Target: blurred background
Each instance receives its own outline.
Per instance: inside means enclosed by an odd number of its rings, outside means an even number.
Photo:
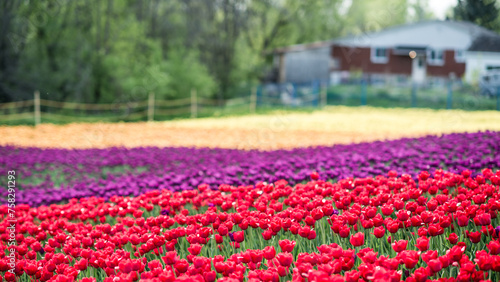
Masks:
[[[205,0],[105,0],[99,1],[41,0],[3,1],[0,5],[0,124],[107,120],[141,121],[254,112],[282,107],[307,109],[329,105],[396,107],[416,107],[476,110],[500,110],[500,2],[492,0]]]

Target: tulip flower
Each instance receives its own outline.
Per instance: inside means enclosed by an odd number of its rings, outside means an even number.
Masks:
[[[238,243],[240,243],[244,241],[244,232],[242,231],[238,231],[231,234],[233,234],[234,241]]]
[[[364,244],[364,240],[365,238],[364,233],[360,232],[357,233],[351,236],[350,241],[351,244],[355,247],[362,246]]]
[[[425,237],[418,237],[416,241],[416,245],[415,245],[419,250],[423,252],[428,250],[429,248],[429,239]]]
[[[283,252],[286,252],[291,253],[293,250],[297,242],[286,239],[285,240],[281,240],[278,242],[280,247]]]
[[[293,261],[293,257],[291,253],[281,253],[277,254],[276,258],[281,266],[285,267],[289,267],[292,263]]]
[[[406,249],[408,242],[407,240],[398,240],[400,241],[396,241],[393,243],[391,245],[394,251],[398,253],[403,251],[406,250]]]

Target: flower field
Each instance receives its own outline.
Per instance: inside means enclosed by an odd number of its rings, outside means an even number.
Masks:
[[[487,130],[500,131],[500,112],[488,111],[437,110],[423,109],[390,109],[366,107],[359,108],[332,106],[325,109],[311,112],[298,112],[276,111],[268,114],[215,118],[207,118],[146,123],[77,123],[61,125],[43,124],[36,127],[28,126],[0,126],[0,145],[13,145],[26,147],[80,149],[118,147],[183,147],[273,150],[315,146],[330,146],[336,144],[347,144],[380,140],[422,137],[430,134],[437,135],[447,133],[474,132]]]
[[[342,131],[342,126],[332,128],[321,113],[314,123],[291,123],[283,128],[276,126],[270,143],[247,143],[240,147],[234,140],[243,140],[245,130],[257,130],[264,120],[245,123],[239,127],[227,120],[220,123],[203,120],[198,128],[189,121],[144,126],[198,130],[206,130],[207,137],[197,145],[196,134],[183,147],[146,138],[140,142],[130,128],[137,128],[139,124],[111,124],[100,138],[82,140],[81,145],[64,141],[63,127],[69,139],[79,136],[78,127],[85,128],[91,125],[50,126],[37,128],[38,134],[52,134],[50,140],[45,139],[39,144],[31,143],[28,128],[18,127],[20,139],[17,143],[3,140],[0,149],[0,163],[5,179],[16,181],[15,201],[9,200],[11,191],[5,188],[0,212],[0,281],[263,281],[444,281],[500,281],[500,169],[500,132],[487,117],[470,113],[460,124],[467,133],[447,133],[445,124],[433,123],[426,132],[422,120],[407,126],[407,132],[401,130],[408,121],[394,119],[393,132],[390,124],[380,126],[381,133],[371,128],[365,114],[358,119],[360,126],[357,144],[336,138],[331,144],[321,141]],[[217,130],[235,132],[235,139],[217,148],[215,141],[220,136]],[[303,139],[280,143],[275,140],[293,139],[295,134]],[[282,121],[294,119],[287,115],[277,118]],[[357,121],[347,121],[352,129]],[[214,131],[216,137],[209,138],[209,131]],[[0,129],[6,132],[17,128],[13,127]],[[316,144],[314,132],[321,136]],[[387,141],[372,141],[392,137]]]
[[[0,261],[0,268],[6,281],[14,281],[17,275],[23,281],[96,281],[216,281],[242,281],[278,281],[282,279],[297,281],[418,281],[448,277],[453,281],[498,281],[500,269],[500,250],[498,221],[500,173],[487,169],[474,178],[468,170],[456,175],[438,170],[432,175],[423,170],[416,181],[409,175],[391,171],[385,176],[341,180],[335,183],[323,181],[318,173],[312,173],[310,182],[293,186],[283,180],[272,183],[259,182],[255,185],[240,186],[220,185],[216,191],[203,184],[196,189],[179,192],[154,190],[137,197],[112,196],[109,201],[93,197],[71,200],[68,204],[33,207],[22,205],[17,206],[18,230],[16,237],[18,260],[14,273],[9,272],[8,257]],[[3,205],[0,211],[6,221],[7,207]],[[3,226],[2,240],[8,241]]]
[[[415,178],[419,171],[442,169],[457,173],[468,169],[475,175],[485,168],[500,168],[500,132],[481,132],[479,133],[465,133],[402,139],[392,141],[363,143],[356,144],[268,151],[223,149],[165,148],[148,147],[144,148],[130,148],[87,149],[77,150],[0,147],[0,166],[6,171],[9,165],[16,168],[26,181],[18,184],[17,202],[29,204],[32,206],[47,205],[75,198],[96,196],[108,199],[112,196],[138,196],[150,190],[165,189],[172,191],[190,190],[201,184],[208,184],[212,190],[223,184],[236,186],[254,184],[260,181],[274,182],[283,179],[292,184],[300,183],[308,180],[311,171],[320,171],[325,179],[334,181],[351,177],[366,177],[386,174],[390,170],[394,170],[400,174],[405,173]]]

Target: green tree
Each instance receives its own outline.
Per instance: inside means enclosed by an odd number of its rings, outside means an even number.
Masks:
[[[375,31],[411,20],[408,10],[413,8],[416,20],[426,18],[425,0],[417,0],[417,5],[410,5],[408,0],[275,0],[100,0],[75,1],[63,0],[32,0],[28,1],[3,1],[0,5],[0,29],[0,101],[31,99],[34,90],[40,90],[43,98],[64,101],[74,101],[92,103],[109,103],[117,101],[145,100],[149,92],[155,92],[158,98],[172,99],[189,96],[190,89],[196,88],[201,95],[223,98],[229,98],[246,89],[249,83],[256,83],[265,79],[272,67],[272,50],[278,47],[331,39],[344,35]]]
[[[405,24],[408,20],[408,13],[409,7],[408,0],[352,0],[352,3],[345,16],[345,22],[343,26],[343,34],[353,34],[355,35],[378,31],[391,26]]]
[[[413,0],[409,5],[409,17],[409,21],[412,22],[416,22],[428,20],[435,18],[435,16],[430,9],[429,5],[428,4],[428,0]]]
[[[499,12],[498,4],[493,0],[458,0],[458,2],[454,9],[454,19],[468,21],[492,30],[500,30],[499,19]]]

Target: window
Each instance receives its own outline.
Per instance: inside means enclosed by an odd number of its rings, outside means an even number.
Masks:
[[[381,47],[371,48],[371,61],[374,63],[387,63],[388,61],[388,49],[386,48]]]
[[[455,50],[455,61],[458,62],[465,62],[465,51],[463,50]]]
[[[429,64],[434,65],[442,65],[444,64],[444,60],[443,51],[441,50],[429,50],[427,56],[427,60]]]

